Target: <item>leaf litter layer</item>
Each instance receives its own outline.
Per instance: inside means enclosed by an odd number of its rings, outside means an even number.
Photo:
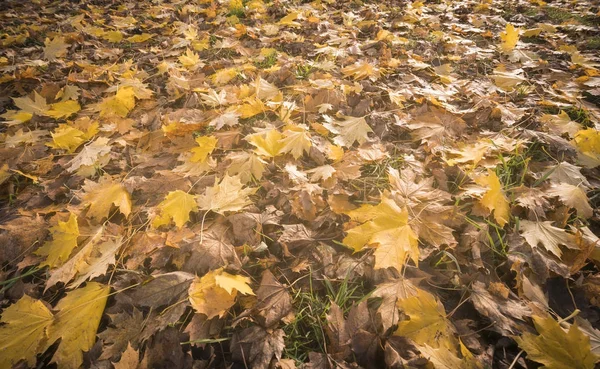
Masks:
[[[599,187],[600,141],[600,9],[593,1],[493,1],[371,2],[227,0],[39,2],[4,1],[0,5],[0,116],[0,198],[2,209],[0,229],[0,368],[25,367],[92,368],[383,368],[594,368],[600,359]]]

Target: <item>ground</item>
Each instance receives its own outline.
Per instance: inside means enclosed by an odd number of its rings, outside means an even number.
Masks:
[[[4,1],[0,2],[0,313],[0,369],[9,368],[398,368],[594,368],[600,360],[600,242],[600,170],[600,7],[595,1],[330,1],[221,0],[131,1]]]

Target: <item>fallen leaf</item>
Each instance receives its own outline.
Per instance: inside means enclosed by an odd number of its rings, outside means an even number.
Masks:
[[[180,190],[176,190],[168,193],[165,198],[157,207],[160,211],[160,215],[155,218],[152,223],[153,227],[157,228],[163,225],[168,225],[172,220],[179,229],[190,219],[190,212],[198,212],[198,207],[195,196]]]
[[[243,184],[238,176],[230,176],[226,174],[220,182],[216,178],[214,186],[207,188],[204,194],[197,196],[198,207],[203,210],[216,212],[223,215],[226,212],[232,212],[239,211],[252,203],[248,196],[256,192],[257,188],[244,188]]]
[[[591,369],[595,367],[595,363],[600,360],[600,356],[591,352],[590,341],[589,337],[582,333],[576,322],[566,332],[560,327],[559,323],[549,316],[545,318],[533,315],[533,319],[538,335],[533,333],[525,332],[519,337],[514,337],[518,344],[527,354],[528,359],[542,364],[544,368],[553,369],[569,369],[573,368],[584,369]]]
[[[54,316],[42,301],[34,299],[25,295],[15,303],[7,307],[3,312],[1,321],[4,325],[0,326],[0,351],[3,353],[0,357],[0,368],[13,368],[20,360],[25,360],[28,366],[33,367],[36,362],[36,355],[48,337],[47,331],[54,321]]]
[[[479,201],[481,205],[482,205],[494,214],[494,218],[498,224],[502,227],[509,221],[510,213],[510,205],[506,196],[503,190],[499,179],[492,170],[488,169],[488,173],[487,176],[476,177],[475,182],[480,185],[489,188],[484,195]]]

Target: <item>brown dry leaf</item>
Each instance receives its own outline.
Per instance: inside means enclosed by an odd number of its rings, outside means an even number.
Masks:
[[[285,322],[293,321],[294,315],[292,308],[292,299],[286,287],[279,283],[273,274],[267,269],[263,274],[261,282],[257,292],[257,300],[256,308],[258,312],[260,324],[267,328],[271,328],[275,326],[282,320]]]
[[[116,314],[108,314],[111,320],[111,325],[105,330],[99,333],[98,337],[102,340],[105,347],[99,359],[110,359],[117,356],[122,353],[126,355],[128,351],[134,351],[133,348],[138,348],[139,340],[139,336],[144,326],[144,317],[141,311],[133,308],[131,315],[125,312],[121,312]],[[124,356],[121,356],[121,362]],[[135,357],[137,361],[138,356]]]
[[[235,361],[249,365],[253,368],[260,369],[266,369],[270,367],[270,364],[273,359],[277,360],[281,359],[284,347],[284,339],[285,333],[280,329],[272,331],[268,331],[258,326],[252,326],[241,331],[235,334],[231,342],[233,357]]]
[[[129,343],[126,350],[123,353],[119,361],[117,362],[113,362],[114,369],[137,369],[139,362],[139,352],[133,348]]]

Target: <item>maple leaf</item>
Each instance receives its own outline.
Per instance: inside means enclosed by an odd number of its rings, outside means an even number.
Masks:
[[[190,217],[189,212],[198,212],[198,207],[194,196],[181,190],[177,190],[168,193],[165,198],[157,207],[160,211],[160,215],[154,219],[152,223],[153,227],[157,228],[162,225],[167,225],[172,220],[179,229],[188,221]]]
[[[247,197],[256,192],[258,188],[244,188],[242,182],[238,176],[230,176],[226,174],[219,183],[216,177],[214,186],[207,188],[204,194],[198,196],[197,201],[199,208],[203,210],[216,212],[223,215],[226,212],[233,212],[241,210],[253,202]]]
[[[200,136],[195,140],[198,145],[199,146],[194,148],[190,151],[194,154],[190,159],[190,161],[195,162],[204,163],[212,152],[216,147],[218,140],[213,136]]]
[[[75,127],[73,127],[67,124],[59,124],[57,128],[51,134],[53,142],[46,145],[52,148],[67,150],[68,153],[72,153],[82,144],[98,133],[98,123],[91,124],[85,132]]]
[[[129,194],[122,184],[113,182],[110,177],[106,176],[101,178],[98,184],[87,179],[82,187],[86,194],[82,198],[86,206],[89,206],[87,215],[93,219],[100,221],[108,216],[113,205],[117,207],[124,216],[128,217],[131,211],[131,198]]]
[[[135,91],[133,87],[129,86],[123,86],[118,89],[115,95],[103,99],[97,106],[97,108],[100,112],[100,117],[107,117],[116,116],[125,118],[135,106]]]
[[[335,121],[329,118],[329,122],[324,124],[325,127],[338,136],[334,138],[334,142],[338,145],[347,147],[351,146],[356,142],[362,144],[368,140],[368,133],[373,132],[369,125],[367,123],[364,117],[353,117],[347,116],[341,121]]]
[[[45,115],[52,117],[56,119],[65,118],[70,116],[78,112],[81,108],[78,102],[73,100],[66,100],[68,101],[59,102],[51,105],[51,108],[45,112]]]
[[[478,202],[490,211],[494,213],[494,218],[498,224],[502,227],[509,221],[510,211],[510,205],[507,198],[502,189],[502,185],[496,174],[492,170],[488,169],[488,176],[480,176],[475,179],[475,182],[480,185],[489,188],[484,195]]]
[[[186,49],[186,53],[178,58],[179,62],[186,68],[190,70],[194,69],[200,66],[200,64],[199,66],[200,60],[199,55],[195,53],[191,50],[190,49]]]
[[[251,279],[238,275],[233,275],[226,272],[220,268],[206,273],[202,278],[196,277],[189,288],[189,300],[193,308],[199,313],[206,315],[208,319],[218,316],[222,317],[234,304],[237,293],[255,295],[249,285]]]
[[[225,112],[225,113],[210,121],[209,126],[214,126],[216,130],[221,130],[225,125],[230,127],[235,126],[239,124],[239,119],[240,115],[235,111]]]
[[[251,144],[256,147],[255,152],[259,155],[265,157],[273,158],[282,154],[282,150],[285,145],[282,140],[283,136],[279,131],[275,129],[270,130],[256,133],[246,136],[246,140]]]
[[[54,324],[48,328],[48,339],[46,345],[41,351],[45,351],[59,339],[62,339],[51,361],[57,363],[59,369],[78,369],[83,362],[83,352],[90,350],[96,340],[96,334],[110,291],[110,287],[90,281],[85,287],[69,292],[58,303],[55,308],[57,311]]]
[[[450,349],[454,347],[454,343],[451,336],[452,332],[450,324],[446,318],[446,313],[443,306],[435,296],[428,292],[417,288],[417,294],[397,302],[398,307],[411,319],[398,322],[398,328],[394,334],[408,337],[416,343],[421,345],[428,344],[435,348],[443,348]]]
[[[118,362],[113,362],[114,369],[134,369],[138,367],[139,361],[139,352],[132,347],[129,343],[126,349],[121,356]]]
[[[91,167],[95,165],[99,162],[108,157],[112,147],[108,145],[109,139],[105,137],[98,137],[97,139],[86,145],[69,163],[69,167],[66,169],[70,172],[74,172],[86,167]]]
[[[590,128],[578,131],[575,135],[573,142],[579,151],[579,161],[585,166],[589,168],[593,168],[600,165],[600,132],[595,129]]]
[[[593,216],[593,210],[589,203],[586,193],[581,187],[566,183],[554,184],[547,191],[548,196],[554,196],[559,197],[562,202],[568,207],[576,209],[579,216],[586,218]]]
[[[519,224],[522,231],[522,235],[530,246],[536,247],[540,244],[548,251],[560,258],[562,254],[559,245],[564,245],[572,248],[576,241],[574,235],[569,234],[563,229],[552,226],[552,222],[548,221],[540,222],[542,221],[532,222],[534,221],[521,220]]]
[[[412,259],[417,266],[419,253],[417,237],[408,223],[408,211],[399,207],[392,199],[384,195],[377,206],[364,205],[359,209],[346,213],[355,221],[364,223],[348,230],[343,242],[357,252],[370,245],[376,245],[375,258],[375,269],[391,267],[401,270],[407,259]]]
[[[45,58],[51,62],[58,61],[58,57],[59,58],[66,56],[68,48],[68,44],[66,44],[64,38],[59,36],[56,36],[51,40],[47,37],[44,44],[45,45],[43,53]]]
[[[54,317],[52,313],[42,301],[33,299],[27,295],[25,295],[15,303],[9,306],[3,311],[0,322],[4,324],[0,328],[0,360],[0,368],[12,368],[21,360],[26,360],[28,367],[34,367],[36,355],[39,351],[42,344],[47,338],[47,329],[54,322]]]
[[[532,333],[526,332],[519,337],[515,337],[516,342],[527,354],[528,359],[543,364],[543,368],[554,369],[591,369],[595,367],[595,363],[600,360],[600,356],[591,352],[590,339],[579,328],[577,323],[572,324],[566,333],[560,325],[560,324],[551,317],[542,317],[533,315],[533,319],[538,335]]]
[[[281,139],[281,143],[283,146],[279,151],[286,153],[291,153],[295,160],[302,156],[304,152],[309,152],[310,148],[312,144],[307,128],[300,125],[288,125],[282,134],[285,136]]]
[[[114,239],[111,238],[102,242],[104,227],[99,227],[88,240],[71,258],[58,268],[50,271],[50,276],[46,282],[46,290],[59,282],[66,283],[77,277],[69,286],[69,288],[76,288],[88,279],[105,274],[109,265],[115,263],[115,254],[121,245],[122,238],[120,236]]]
[[[379,68],[372,65],[365,61],[360,61],[348,66],[341,69],[342,74],[347,77],[352,76],[354,80],[360,80],[368,78],[374,81],[378,79],[381,76]]]
[[[519,33],[520,29],[514,27],[514,25],[507,23],[505,31],[500,34],[500,37],[502,41],[500,47],[503,52],[507,53],[513,50],[516,46],[519,40]]]
[[[64,264],[73,250],[77,247],[77,239],[80,235],[76,216],[71,212],[67,222],[59,221],[57,225],[50,228],[50,230],[53,240],[47,242],[34,253],[37,255],[46,256],[46,260],[40,264],[41,267],[46,266],[53,268]]]
[[[257,155],[246,152],[240,152],[236,153],[232,153],[226,157],[231,160],[231,162],[227,169],[227,174],[233,176],[237,175],[240,179],[242,183],[248,183],[252,178],[252,176],[258,180],[262,179],[263,174],[266,170],[265,166],[267,163]]]
[[[23,111],[32,114],[41,115],[45,115],[50,108],[46,103],[46,99],[34,91],[34,98],[33,100],[27,96],[19,98],[13,98],[14,104]]]

